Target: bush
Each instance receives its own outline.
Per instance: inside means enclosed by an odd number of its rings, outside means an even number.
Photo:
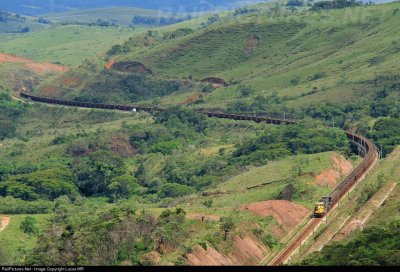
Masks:
[[[345,244],[334,243],[330,245],[325,246],[319,253],[315,253],[302,262],[301,265],[331,266],[367,265],[396,266],[400,265],[400,260],[398,252],[398,245],[400,241],[400,221],[392,221],[392,223],[366,228],[363,232],[359,233],[356,237]]]
[[[160,197],[164,198],[169,197],[178,197],[190,194],[195,190],[192,187],[175,183],[165,183],[161,188],[159,193]]]
[[[93,153],[92,153],[86,157],[75,159],[72,168],[74,174],[77,181],[77,185],[81,193],[87,196],[96,195],[104,195],[106,192],[106,188],[110,185],[114,178],[122,175],[125,173],[126,169],[122,159],[107,151],[98,151]]]
[[[78,195],[78,189],[74,183],[75,181],[73,176],[68,170],[56,168],[54,169],[41,170],[33,173],[12,176],[2,183],[0,183],[0,195],[3,196],[9,196],[8,195],[25,200],[31,201],[41,199],[53,200],[62,195],[67,195],[71,197],[74,197]]]
[[[312,11],[327,10],[336,9],[340,9],[350,7],[360,6],[364,3],[362,1],[350,0],[334,0],[332,1],[322,1],[314,3],[310,10]]]
[[[0,213],[5,214],[45,214],[51,212],[53,207],[53,203],[49,201],[45,200],[31,201],[30,202],[15,198],[11,196],[5,197],[0,197]]]
[[[32,235],[37,234],[38,234],[39,230],[36,225],[36,219],[30,216],[27,216],[27,218],[26,216],[22,222],[21,221],[20,228],[24,233]]]

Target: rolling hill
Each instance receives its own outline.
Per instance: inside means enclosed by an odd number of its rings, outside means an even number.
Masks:
[[[30,15],[38,15],[56,12],[64,12],[69,10],[111,7],[126,6],[150,9],[156,10],[177,11],[186,12],[214,10],[220,10],[258,2],[265,2],[262,0],[249,0],[245,1],[231,0],[211,0],[206,2],[198,0],[165,0],[161,2],[157,0],[140,1],[138,0],[102,0],[90,1],[68,0],[48,0],[44,1],[32,0],[15,0],[13,1],[3,1],[0,4],[0,9]]]
[[[309,220],[315,201],[328,193],[362,160],[350,151],[350,145],[343,129],[354,130],[375,142],[385,158],[377,163],[365,179],[348,194],[293,260],[294,264],[357,265],[398,264],[399,174],[399,138],[400,114],[399,40],[400,2],[312,12],[307,7],[292,8],[281,2],[214,14],[164,27],[138,28],[93,27],[72,25],[51,27],[22,36],[3,35],[0,51],[34,59],[23,60],[3,54],[5,61],[0,64],[0,154],[4,161],[0,166],[0,213],[8,214],[9,224],[0,234],[0,265],[258,265],[279,252]],[[152,105],[164,107],[165,111],[154,113],[75,108],[35,103],[11,97],[9,77],[16,71],[24,72],[19,79],[33,79],[29,91],[36,95],[86,102]],[[290,115],[300,121],[296,124],[280,126],[244,121],[209,118],[190,110],[194,108],[241,113]],[[69,71],[42,78],[25,69],[33,60],[70,65]],[[32,230],[21,228],[22,222],[31,224]],[[301,254],[318,251],[327,244],[321,252],[305,256]]]

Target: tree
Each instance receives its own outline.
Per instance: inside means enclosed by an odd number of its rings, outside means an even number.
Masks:
[[[20,228],[24,233],[32,235],[34,234],[38,234],[39,230],[36,225],[36,219],[30,216],[28,216],[21,222],[20,227]]]
[[[242,97],[247,97],[254,93],[255,92],[254,89],[249,86],[241,85],[240,86],[239,84],[238,89],[240,92]]]
[[[128,198],[133,195],[138,193],[140,189],[140,188],[134,177],[127,175],[123,175],[125,176],[120,176],[113,179],[111,183],[107,186],[107,195],[111,197],[114,201],[118,198]]]
[[[224,233],[224,241],[226,240],[227,236],[227,235],[234,227],[234,223],[231,217],[221,217],[220,220],[220,228]]]
[[[78,187],[83,194],[88,195],[103,194],[106,192],[107,186],[111,184],[112,180],[116,177],[123,175],[125,172],[125,166],[122,159],[107,151],[98,151],[91,154],[87,157],[78,159],[74,162],[73,171],[78,181]]]

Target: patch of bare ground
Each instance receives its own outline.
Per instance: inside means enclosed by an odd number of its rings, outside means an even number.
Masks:
[[[224,86],[228,86],[228,84],[224,79],[215,77],[209,77],[202,80],[201,79],[201,83],[204,83],[211,84],[214,89]]]
[[[15,56],[3,53],[0,53],[0,63],[20,63],[25,64],[25,67],[34,72],[40,74],[45,74],[51,72],[65,72],[69,70],[69,68],[61,65],[43,62],[44,63],[38,62],[36,62],[32,60]]]
[[[109,61],[108,61],[105,66],[106,70],[110,70],[115,63],[115,60],[113,59]]]
[[[59,90],[56,86],[50,85],[46,85],[42,87],[41,88],[41,93],[46,96],[53,96],[59,92]]]
[[[131,73],[150,74],[150,75],[153,74],[151,70],[148,68],[142,63],[135,61],[122,61],[124,62],[119,62],[112,64],[112,68],[121,72]]]
[[[110,143],[110,147],[109,147],[112,152],[117,154],[123,157],[130,157],[135,156],[138,152],[129,142],[126,138],[122,137],[112,137]]]
[[[353,168],[353,164],[345,159],[344,157],[335,153],[334,153],[331,158],[332,162],[332,168],[326,170],[316,177],[314,183],[315,184],[328,187],[333,188],[337,185],[340,180],[341,177],[346,176],[350,174]]]
[[[283,228],[287,232],[297,226],[309,213],[309,209],[305,207],[291,202],[286,200],[269,200],[250,204],[242,208],[243,210],[247,210],[252,213],[262,216],[272,216]]]
[[[227,255],[223,254],[219,252],[208,243],[206,249],[198,245],[194,248],[192,252],[187,255],[187,260],[190,265],[209,266],[234,265],[253,265],[258,264],[267,253],[268,250],[261,240],[251,233],[248,233],[241,237],[237,236],[233,238],[232,248],[231,252]]]
[[[1,223],[0,226],[0,232],[4,230],[9,224],[10,222],[10,218],[6,216],[4,216],[3,218],[2,216],[0,223]]]
[[[161,256],[158,252],[154,251],[153,251],[151,252],[150,252],[141,256],[141,263],[143,263],[147,265],[151,265],[153,266],[160,265],[161,260]]]
[[[82,79],[76,76],[64,76],[59,79],[59,83],[65,87],[69,88],[70,87],[77,87],[82,83]]]

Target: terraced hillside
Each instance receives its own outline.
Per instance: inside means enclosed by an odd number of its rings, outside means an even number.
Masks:
[[[155,97],[159,97],[156,102],[162,105],[180,104],[189,106],[227,109],[231,111],[286,112],[301,114],[304,110],[313,117],[317,116],[315,105],[323,103],[333,103],[335,110],[320,117],[332,121],[332,115],[342,126],[349,109],[354,107],[349,101],[361,97],[362,112],[374,102],[387,103],[390,97],[398,101],[398,80],[394,74],[397,69],[400,50],[396,26],[399,22],[398,3],[368,6],[317,12],[305,11],[291,11],[283,8],[279,12],[268,6],[256,12],[236,16],[228,12],[206,28],[207,17],[195,24],[187,22],[138,34],[123,44],[114,46],[109,50],[103,62],[84,66],[79,70],[70,72],[75,76],[81,74],[86,80],[76,89],[58,87],[61,93],[70,99],[80,96],[101,97],[104,102],[120,102],[121,95],[126,101],[152,103]],[[136,95],[137,90],[132,85],[146,85],[146,82],[160,82],[168,80],[178,82],[173,92],[163,92],[153,96]],[[153,73],[150,75],[137,75],[134,70],[121,71],[113,68],[118,63],[138,63]],[[217,77],[228,83],[215,90],[206,87],[199,82],[208,77]],[[104,78],[108,78],[107,88],[101,88]],[[111,94],[109,90],[118,90],[119,96]],[[380,97],[381,92],[385,92],[384,97]],[[387,107],[397,108],[396,104]]]

